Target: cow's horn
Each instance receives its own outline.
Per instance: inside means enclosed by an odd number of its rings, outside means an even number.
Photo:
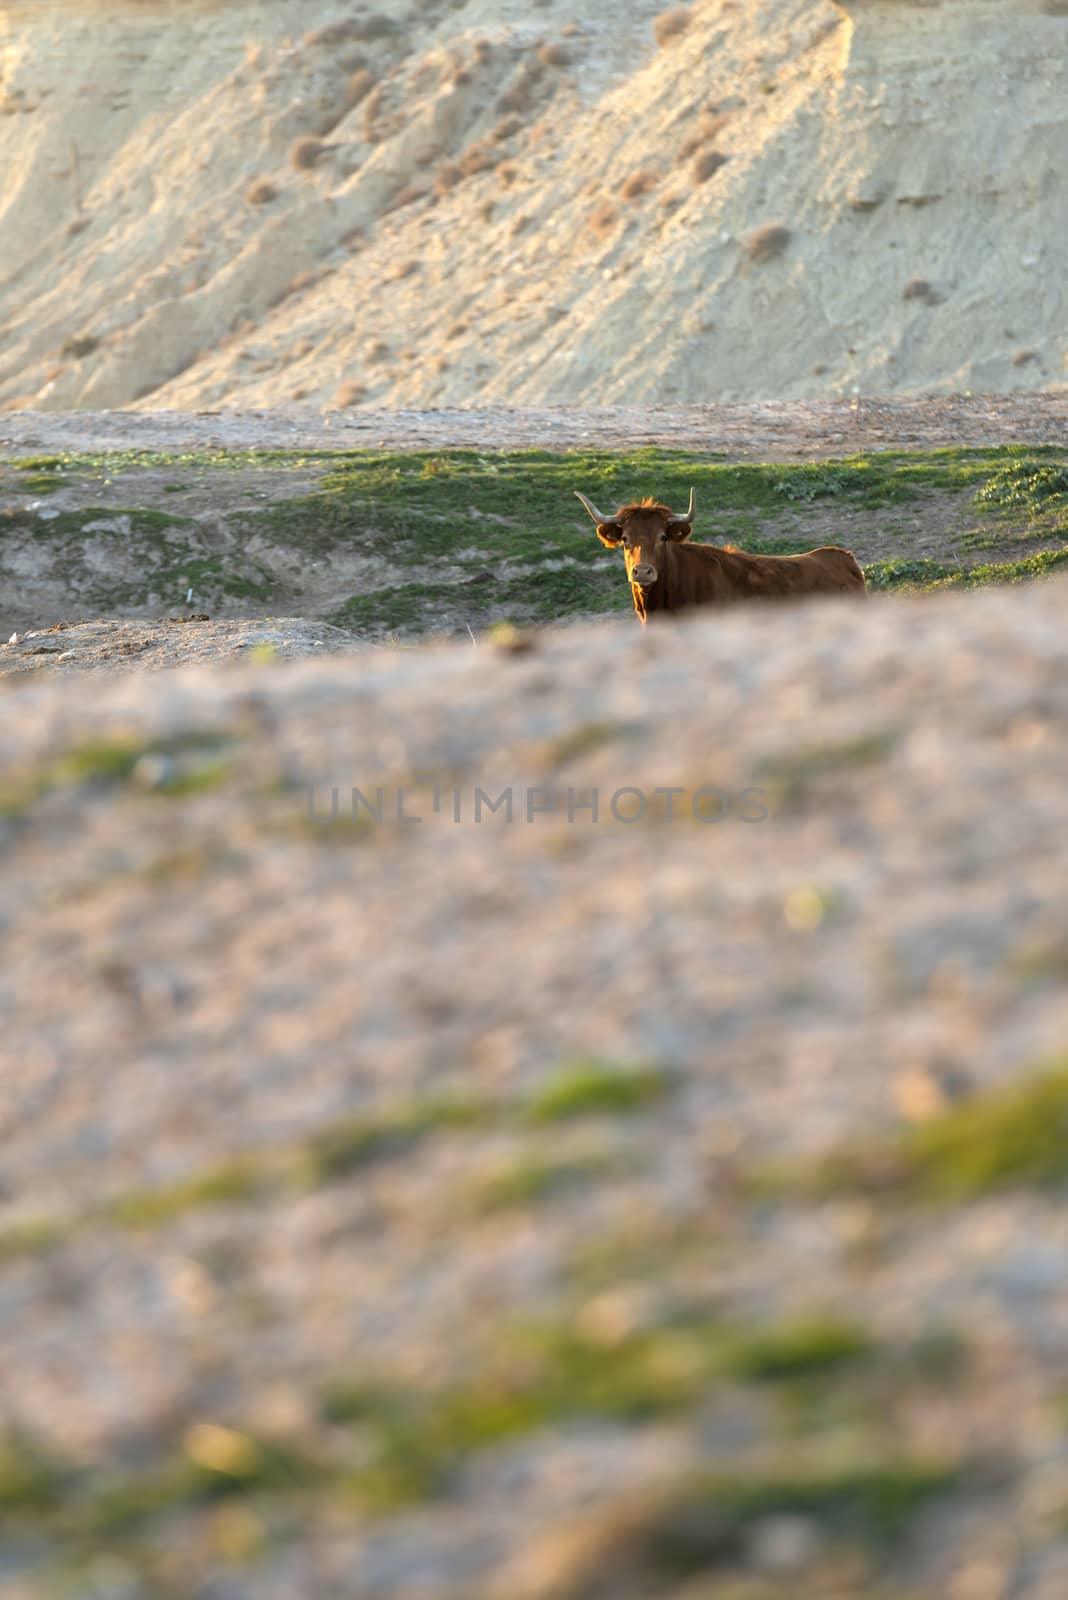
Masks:
[[[672,516],[671,521],[675,523],[684,524],[691,524],[694,519],[696,511],[695,489],[691,485],[688,510],[685,515],[679,514]]]
[[[576,496],[580,500],[595,523],[600,524],[609,522],[613,519],[601,513],[591,501],[579,491],[575,491]]]

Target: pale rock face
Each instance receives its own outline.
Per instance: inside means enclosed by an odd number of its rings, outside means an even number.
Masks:
[[[411,6],[402,29],[331,43],[337,0],[89,8],[72,0],[42,6],[17,0],[0,14],[0,326],[0,407],[274,408],[286,405],[401,407],[727,401],[1061,388],[1066,380],[1068,309],[1061,189],[1068,109],[1058,69],[1068,45],[1068,0],[767,0],[760,6],[694,7],[686,30],[658,46],[652,26],[663,0],[618,0],[610,25],[559,0],[471,0],[462,11]],[[291,146],[305,136],[327,146],[312,167],[294,166]],[[788,241],[775,255],[754,256],[746,242],[770,232]],[[375,87],[348,105],[351,72],[370,73]]]

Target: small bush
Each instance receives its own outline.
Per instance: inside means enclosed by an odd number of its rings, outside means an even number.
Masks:
[[[98,348],[99,340],[91,334],[75,335],[66,340],[61,349],[61,355],[82,359],[93,353]]]
[[[312,136],[304,136],[296,140],[290,149],[290,163],[297,171],[309,171],[315,168],[324,151],[324,145],[321,140]]]
[[[523,126],[522,120],[515,116],[510,116],[499,122],[493,131],[492,137],[497,142],[506,142],[521,130]]]
[[[699,184],[703,183],[716,173],[729,159],[725,154],[713,148],[700,151],[695,158],[692,170],[694,181]]]
[[[619,220],[617,211],[611,203],[606,201],[596,208],[588,220],[588,228],[597,238],[603,238],[613,231]]]
[[[619,192],[622,200],[629,203],[642,197],[652,190],[660,180],[660,175],[651,168],[642,168],[631,172],[624,181]]]
[[[508,161],[501,164],[497,169],[497,175],[500,182],[506,187],[512,187],[519,175],[519,168],[515,162]]]
[[[343,411],[350,405],[360,405],[369,387],[354,378],[350,378],[347,382],[340,384],[334,397],[334,410]]]
[[[909,301],[918,299],[929,305],[934,305],[938,303],[938,296],[932,284],[927,280],[919,276],[915,276],[908,281],[903,291],[903,299]]]
[[[451,341],[461,337],[468,331],[468,323],[461,319],[452,325],[445,334],[446,341]]]
[[[690,9],[685,6],[674,6],[654,17],[652,26],[655,39],[658,45],[662,46],[681,35],[688,28],[691,18]]]
[[[252,205],[262,205],[270,202],[277,198],[278,191],[269,180],[260,178],[254,181],[246,193],[246,201]]]
[[[544,42],[537,51],[537,59],[544,67],[563,68],[569,66],[571,59],[570,53],[563,44],[552,42]]]
[[[781,256],[785,251],[791,239],[790,230],[779,224],[766,224],[752,230],[743,237],[742,246],[751,261],[762,264]]]
[[[998,469],[976,494],[976,503],[1026,509],[1033,515],[1068,500],[1068,468],[1062,466],[1044,465],[1036,461],[1023,461]]]

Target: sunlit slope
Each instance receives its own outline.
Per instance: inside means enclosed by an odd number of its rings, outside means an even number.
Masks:
[[[1068,44],[1068,14],[1053,0],[946,0],[936,8],[883,0],[711,0],[688,8],[625,0],[589,21],[567,3],[409,5],[408,11],[313,1],[96,5],[3,8],[0,224],[0,404],[48,408],[381,405],[632,402],[1063,386],[1068,342],[1065,179],[1068,109],[1056,69]]]

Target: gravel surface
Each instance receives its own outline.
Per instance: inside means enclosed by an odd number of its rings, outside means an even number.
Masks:
[[[192,613],[181,617],[151,621],[108,619],[77,623],[61,623],[45,629],[16,630],[0,643],[0,677],[23,677],[44,672],[68,674],[136,667],[137,671],[244,659],[249,652],[258,661],[290,659],[352,646],[353,636],[329,625],[293,618],[212,621],[204,614]]]
[[[186,412],[78,411],[64,413],[23,410],[0,415],[0,456],[62,451],[229,449],[626,448],[648,445],[726,453],[737,459],[810,459],[876,449],[1003,445],[1007,440],[1055,445],[1068,443],[1068,396],[1066,392],[815,402],[766,402],[642,407],[397,410],[355,409],[322,413],[307,408],[249,411]]]
[[[373,651],[260,666],[12,682],[0,692],[0,1140],[0,1426],[14,1443],[0,1461],[0,1596],[448,1597],[454,1600],[852,1596],[1059,1600],[1068,1586],[1068,1292],[1065,1196],[1019,1134],[1001,1182],[950,1172],[935,1204],[892,1176],[907,1130],[951,1129],[1031,1081],[1066,1039],[1068,588],[1053,582],[1019,589],[711,618],[642,633],[630,621],[465,646]],[[817,1185],[814,1162],[874,1139],[892,1155]],[[919,1465],[949,1475],[897,1522],[886,1511]],[[190,419],[126,422],[190,438]],[[515,806],[475,820],[476,790]],[[733,1487],[699,1491],[691,1474],[724,1471]],[[107,417],[86,420],[78,448],[107,435]],[[30,1493],[25,1459],[57,1466]]]

